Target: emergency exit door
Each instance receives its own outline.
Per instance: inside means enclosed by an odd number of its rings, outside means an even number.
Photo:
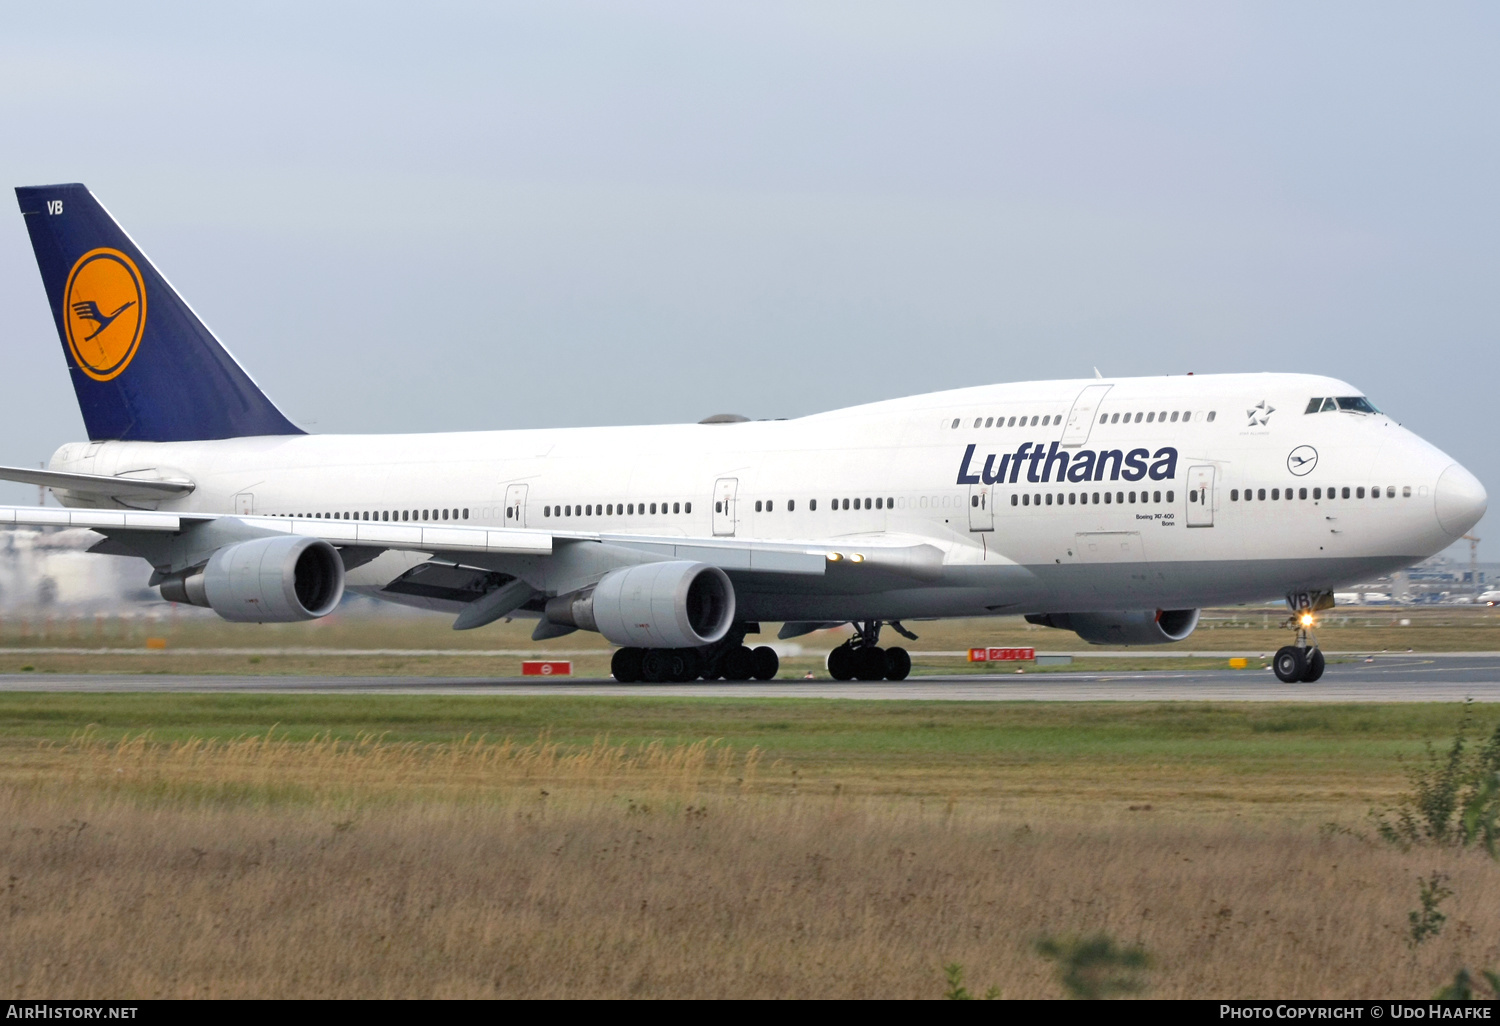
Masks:
[[[527,490],[527,484],[507,486],[505,501],[504,526],[520,528],[526,526],[525,517],[525,510]]]
[[[969,504],[969,523],[971,532],[994,531],[993,489],[991,485],[970,485]]]
[[[714,489],[714,502],[712,519],[714,536],[731,536],[735,534],[735,499],[737,488],[737,478],[721,478],[716,481]]]
[[[1195,466],[1188,469],[1187,482],[1187,513],[1186,526],[1191,527],[1214,527],[1215,473],[1215,466]]]

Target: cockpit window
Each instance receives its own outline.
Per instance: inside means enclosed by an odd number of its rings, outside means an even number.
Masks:
[[[1310,399],[1304,414],[1312,414],[1322,412],[1330,412],[1340,410],[1370,414],[1380,413],[1366,397],[1317,397]]]

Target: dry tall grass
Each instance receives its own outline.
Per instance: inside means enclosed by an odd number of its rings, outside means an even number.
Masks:
[[[1427,997],[1459,966],[1500,962],[1500,868],[1482,856],[1398,850],[1353,836],[1274,820],[1079,809],[1018,817],[991,805],[758,793],[748,786],[747,759],[712,746],[578,749],[472,741],[446,746],[302,744],[261,737],[220,744],[105,743],[86,738],[45,751],[31,778],[0,786],[0,871],[5,877],[0,984],[13,997],[100,996],[924,997],[942,993],[942,963],[960,961],[974,990],[998,984],[1007,997],[1058,996],[1054,970],[1031,949],[1039,936],[1106,932],[1151,951],[1150,996]],[[1417,880],[1436,869],[1450,876],[1449,921],[1438,938],[1408,949],[1407,912],[1417,907]]]

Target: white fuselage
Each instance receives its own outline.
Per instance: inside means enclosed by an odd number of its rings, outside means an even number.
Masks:
[[[1191,607],[1265,599],[1296,591],[1330,590],[1413,563],[1447,546],[1477,520],[1486,502],[1483,488],[1448,456],[1381,413],[1305,412],[1311,398],[1359,395],[1348,383],[1310,374],[1253,374],[999,384],[917,396],[784,421],[371,436],[301,435],[174,443],[70,443],[57,451],[49,469],[79,473],[191,479],[197,488],[185,498],[146,505],[163,510],[389,520],[458,519],[469,524],[622,534],[858,543],[860,538],[902,536],[927,542],[942,552],[940,571],[921,581],[835,575],[802,583],[752,585],[738,596],[744,618],[775,620],[891,619],[1029,612]],[[370,594],[443,609],[443,602],[382,594],[382,587],[423,559],[419,554],[389,552],[349,573],[350,586]],[[65,505],[93,504],[59,493]]]

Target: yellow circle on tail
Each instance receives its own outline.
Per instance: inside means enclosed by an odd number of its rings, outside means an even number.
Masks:
[[[94,380],[109,381],[124,371],[138,350],[146,319],[146,295],[139,270],[130,258],[118,250],[99,247],[86,253],[73,266],[66,284],[62,314],[69,348],[79,369]]]

